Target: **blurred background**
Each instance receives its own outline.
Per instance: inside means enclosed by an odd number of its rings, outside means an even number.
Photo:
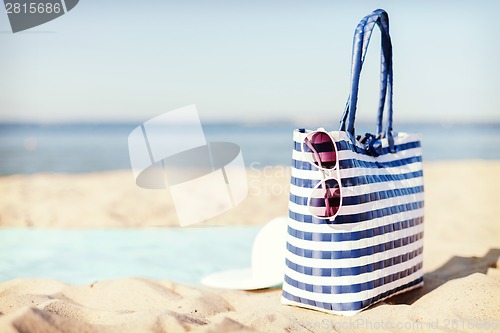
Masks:
[[[240,144],[247,164],[289,165],[291,132],[296,127],[336,129],[349,92],[352,39],[354,29],[361,18],[379,6],[389,12],[394,51],[394,89],[395,131],[423,132],[426,160],[445,159],[500,159],[500,98],[498,80],[500,71],[496,13],[500,10],[500,3],[493,1],[468,2],[464,1],[393,1],[348,3],[337,1],[159,1],[139,2],[82,0],[72,11],[55,20],[29,30],[12,34],[5,11],[0,14],[0,150],[0,174],[47,172],[83,172],[129,168],[127,138],[132,129],[151,117],[190,104],[196,104],[208,139],[230,141]],[[357,119],[357,133],[375,130],[375,118],[378,95],[380,34],[376,31],[363,69]]]
[[[26,174],[35,176],[0,177],[2,192],[0,207],[0,231],[0,281],[23,276],[53,278],[75,283],[89,283],[98,279],[138,275],[194,283],[204,275],[218,270],[250,265],[250,248],[259,227],[207,230],[148,229],[143,226],[176,226],[173,204],[167,205],[167,191],[141,190],[127,171],[88,175],[82,173],[130,168],[127,139],[132,129],[156,115],[191,104],[196,104],[207,140],[239,143],[245,162],[254,175],[250,183],[251,190],[260,190],[238,208],[221,217],[221,225],[249,224],[262,225],[274,217],[286,214],[289,178],[285,167],[291,164],[292,130],[298,128],[337,130],[349,91],[353,31],[360,20],[379,6],[389,12],[394,59],[394,130],[423,133],[424,160],[500,159],[500,78],[498,23],[499,1],[361,1],[351,2],[326,0],[222,1],[116,1],[81,0],[69,13],[40,26],[13,35],[6,12],[0,9],[0,176]],[[374,131],[379,91],[380,33],[376,28],[362,74],[356,132]],[[446,186],[438,197],[456,198]],[[460,213],[460,201],[456,201],[459,209],[443,209],[443,214]],[[60,230],[85,227],[101,230]],[[463,234],[482,231],[475,226]],[[482,193],[473,187],[470,193]]]

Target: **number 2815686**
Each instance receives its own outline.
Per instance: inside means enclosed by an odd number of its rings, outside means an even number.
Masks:
[[[44,13],[49,14],[53,14],[53,13],[57,14],[61,12],[61,4],[59,3],[41,2],[37,3],[36,1],[32,3],[5,3],[5,7],[8,14],[42,14]]]

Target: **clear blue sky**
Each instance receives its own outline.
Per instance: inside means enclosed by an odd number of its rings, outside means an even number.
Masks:
[[[22,33],[12,34],[4,9],[0,13],[0,121],[43,122],[86,121],[142,121],[168,110],[195,103],[203,120],[339,119],[349,92],[350,62],[353,31],[359,20],[374,9],[383,8],[389,12],[394,47],[395,79],[395,121],[500,121],[500,37],[498,27],[499,1],[373,1],[342,2],[329,0],[297,1],[110,1],[82,0],[73,10],[60,18]],[[374,119],[378,93],[378,57],[379,34],[375,34],[361,88],[359,115],[360,119]]]

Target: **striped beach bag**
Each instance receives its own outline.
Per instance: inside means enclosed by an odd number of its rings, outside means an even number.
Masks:
[[[282,295],[282,303],[346,316],[353,315],[374,303],[391,296],[423,285],[422,261],[423,257],[424,184],[423,178],[420,134],[395,133],[392,128],[392,47],[389,31],[388,14],[380,9],[363,18],[355,30],[352,62],[351,91],[341,123],[339,131],[296,129],[293,134],[294,143],[290,195],[285,274]],[[376,134],[355,135],[354,126],[360,74],[371,35],[375,25],[381,29],[381,90]],[[387,103],[387,123],[383,129],[383,115]]]

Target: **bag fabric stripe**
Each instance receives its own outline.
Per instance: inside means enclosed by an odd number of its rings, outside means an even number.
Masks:
[[[315,299],[320,302],[329,302],[333,294],[339,303],[366,301],[375,295],[383,293],[395,288],[400,284],[404,284],[412,282],[421,278],[422,276],[421,269],[412,269],[410,273],[398,279],[394,276],[387,276],[375,280],[371,283],[373,288],[371,288],[355,292],[335,293],[335,288],[329,293],[323,293],[315,292],[312,285],[305,283],[299,283],[292,285],[289,283],[286,274],[284,283],[290,291],[295,292],[300,297],[304,297],[308,299]],[[310,285],[310,288],[305,286]]]
[[[338,258],[334,260],[329,260],[332,256],[325,252],[323,257],[309,258],[297,255],[291,252],[287,251],[287,259],[296,264],[302,266],[324,268],[341,268],[363,266],[387,258],[393,258],[403,253],[408,253],[417,250],[423,246],[423,238],[413,243],[408,244],[399,248],[393,248],[387,251],[377,253],[367,256],[356,258]],[[327,260],[317,260],[319,259],[329,259]]]
[[[290,277],[299,276],[301,279],[303,274],[313,276],[308,280],[314,282],[324,277],[324,281],[320,284],[333,283],[346,284],[350,282],[362,281],[366,278],[362,274],[370,273],[380,269],[391,268],[393,266],[413,260],[423,252],[423,248],[419,247],[418,249],[393,257],[387,259],[383,259],[375,262],[363,265],[355,266],[348,268],[329,268],[305,266],[297,264],[289,260],[286,260],[287,273]],[[421,257],[416,259],[421,262]]]
[[[417,148],[421,147],[420,139],[419,137],[416,141],[404,143],[405,144],[395,144],[395,152],[401,152],[405,150]],[[338,152],[347,151],[352,151],[354,146],[351,142],[344,140],[336,142],[336,148]],[[302,142],[294,142],[294,150],[298,152],[302,152]],[[381,155],[389,154],[389,149],[387,146],[382,149]],[[363,150],[359,152],[361,155],[370,156],[368,153]],[[310,151],[308,147],[304,145],[304,149],[306,152]],[[363,146],[357,146],[361,148]]]
[[[418,181],[419,178],[423,177],[423,173],[420,169],[420,171],[411,172],[403,174],[396,175],[368,175],[355,177],[345,178],[341,178],[341,182],[342,186],[347,187],[357,186],[377,183],[392,182],[409,180],[413,182],[415,177]],[[291,185],[300,186],[304,188],[313,188],[317,185],[320,180],[299,178],[294,176],[292,170]]]
[[[398,177],[399,174],[408,178],[414,178],[410,176],[405,175],[422,171],[422,163],[414,163],[403,168],[395,167],[397,168],[373,169],[360,168],[346,169],[340,169],[338,172],[343,182],[346,182],[346,179],[357,177],[362,182],[364,177],[368,177],[368,181],[373,178],[386,179],[384,181],[400,180],[404,177]],[[317,170],[302,170],[292,167],[292,172],[291,177],[300,178],[307,180],[321,180],[315,177],[321,177],[317,172]],[[351,186],[357,184],[353,179],[352,182]],[[401,173],[402,169],[404,169],[404,173]]]
[[[378,288],[383,285],[411,275],[422,268],[422,261],[420,260],[416,264],[409,267],[400,267],[397,265],[391,265],[383,272],[394,271],[394,272],[372,280],[354,284],[352,278],[347,284],[343,285],[338,282],[328,281],[321,282],[325,284],[314,284],[301,282],[290,277],[290,275],[286,275],[285,282],[292,286],[297,288],[301,287],[307,291],[312,292],[317,292],[323,294],[343,294],[358,293]],[[303,278],[300,275],[299,278]]]
[[[293,225],[289,224],[288,229],[288,234],[293,237],[299,239],[317,242],[333,242],[337,243],[342,242],[357,241],[374,237],[381,235],[386,235],[390,233],[409,228],[423,223],[423,218],[421,217],[398,222],[386,225],[379,226],[359,231],[339,233],[332,233],[330,227],[328,232],[311,232],[298,230],[293,228]]]
[[[376,200],[380,200],[393,198],[412,194],[423,193],[424,189],[422,185],[418,186],[412,187],[407,188],[403,187],[392,190],[384,190],[353,196],[343,196],[343,202],[342,200],[344,206],[350,206],[359,205],[372,202]],[[301,205],[307,205],[308,198],[303,196],[296,195],[290,194],[290,201],[296,204]],[[323,199],[318,193],[317,197],[313,196],[309,203],[315,206],[318,205],[317,201]]]
[[[331,222],[327,219],[314,217],[305,213],[297,213],[291,210],[292,209],[296,208],[294,203],[289,202],[289,207],[292,207],[289,211],[289,217],[297,221],[308,223],[337,223],[341,224],[348,223],[355,223],[374,219],[382,217],[388,215],[397,213],[401,211],[408,211],[425,207],[424,206],[424,201],[419,201],[415,202],[407,203],[404,204],[387,207],[371,211],[346,215],[339,215],[335,218],[334,222]],[[299,207],[305,207],[303,206],[296,206]]]
[[[350,246],[356,246],[361,241],[354,241],[350,243],[337,244],[332,242],[326,242],[306,241],[290,237],[287,246],[288,251],[297,255],[310,258],[335,259],[348,258],[356,258],[366,256],[396,248],[415,242],[423,237],[423,232],[419,230],[422,225],[416,227],[404,229],[400,232],[395,232],[395,234],[400,234],[399,238],[392,240],[385,240],[385,235],[378,236],[367,240],[368,243],[366,247],[350,248]],[[348,249],[341,249],[341,247],[348,247]],[[381,244],[375,242],[382,240]],[[412,232],[419,232],[415,234]]]
[[[301,297],[288,292],[285,288],[288,284],[284,283],[284,289],[282,295],[282,303],[328,312],[336,314],[348,315],[349,316],[357,313],[374,303],[382,300],[394,295],[419,287],[423,285],[423,277],[419,277],[412,281],[401,285],[397,287],[382,292],[370,298],[359,301],[351,301],[335,303],[331,303],[327,301],[321,302],[303,296]]]

